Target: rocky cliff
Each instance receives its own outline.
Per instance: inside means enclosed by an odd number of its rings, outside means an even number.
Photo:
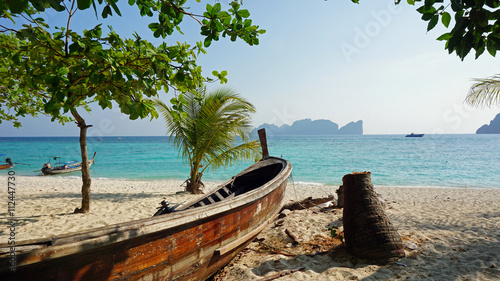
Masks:
[[[329,135],[350,134],[354,134],[363,135],[363,121],[351,122],[340,128],[337,124],[329,120],[320,119],[320,120],[303,119],[294,122],[291,126],[287,125],[277,126],[273,124],[263,124],[257,127],[252,133],[255,134],[258,129],[265,128],[267,133],[270,135]]]
[[[476,132],[476,134],[500,134],[500,114],[498,114],[490,123],[489,125],[486,124],[480,127]]]

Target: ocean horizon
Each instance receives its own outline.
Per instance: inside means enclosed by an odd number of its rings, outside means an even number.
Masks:
[[[268,134],[268,144],[270,155],[284,158],[291,162],[294,168],[292,175],[294,184],[327,185],[341,185],[343,175],[353,172],[371,171],[374,186],[415,186],[474,188],[500,188],[500,152],[497,148],[500,144],[500,135],[477,135],[473,134],[447,135],[426,135],[421,138],[407,138],[403,135],[343,135],[321,136],[274,136]],[[180,157],[178,150],[168,140],[169,136],[105,136],[103,137],[89,137],[87,141],[89,158],[97,151],[95,163],[90,169],[92,178],[120,179],[125,180],[161,180],[165,179],[185,181],[189,174],[189,167]],[[16,163],[29,163],[29,166],[18,164],[13,168],[17,175],[28,176],[37,176],[41,173],[37,171],[53,156],[60,156],[63,161],[80,160],[79,137],[62,137],[0,137],[0,154],[7,154]],[[233,166],[205,172],[202,180],[221,182],[230,178],[253,163],[243,162]],[[80,171],[55,177],[80,177]],[[0,170],[0,175],[7,174],[7,170]]]

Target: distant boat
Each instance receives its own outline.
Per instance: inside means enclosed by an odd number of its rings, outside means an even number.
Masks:
[[[423,134],[416,134],[412,133],[408,135],[405,136],[408,137],[422,137],[425,135]]]
[[[82,166],[81,167],[82,162],[71,161],[61,162],[60,161],[55,163],[54,165],[58,165],[53,167],[52,168],[49,158],[49,162],[44,164],[43,168],[40,170],[43,174],[44,175],[50,175],[67,173],[81,170]],[[95,152],[92,159],[88,160],[88,163],[89,167],[94,163],[95,155],[96,157],[96,152]],[[51,157],[51,159],[56,160],[56,161],[62,157],[56,156]]]

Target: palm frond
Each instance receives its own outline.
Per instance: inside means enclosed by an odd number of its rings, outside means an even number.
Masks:
[[[169,137],[169,141],[173,142],[175,146],[179,148],[179,152],[183,158],[188,160],[190,163],[190,154],[188,153],[190,145],[188,141],[190,139],[185,135],[188,131],[184,129],[183,122],[179,121],[175,122],[173,114],[172,115],[173,110],[161,100],[155,98],[154,103],[156,108],[165,121],[167,130],[166,133]]]
[[[232,147],[225,151],[222,151],[218,154],[211,158],[209,162],[204,169],[211,168],[209,169],[215,170],[221,167],[236,164],[241,160],[253,160],[257,158],[257,155],[260,155],[260,145],[258,141],[254,139],[254,141],[243,143],[237,146]]]
[[[466,102],[472,106],[483,107],[485,106],[490,107],[495,104],[500,105],[500,75],[496,75],[491,77],[482,79],[475,79],[476,83],[472,86],[466,98]]]
[[[159,100],[155,100],[155,105],[165,120],[168,134],[174,135],[174,144],[180,149],[182,157],[190,162],[191,169],[191,182],[199,182],[194,177],[200,177],[207,168],[216,169],[222,166],[227,166],[238,162],[243,159],[255,159],[255,155],[259,152],[259,145],[257,141],[247,142],[250,130],[250,116],[256,109],[236,92],[230,89],[222,88],[209,93],[202,89],[197,93],[188,93],[184,95],[186,102],[184,109],[186,116],[179,119],[174,119],[172,109]],[[205,165],[202,170],[198,173],[201,163]],[[238,136],[242,142],[238,144]]]

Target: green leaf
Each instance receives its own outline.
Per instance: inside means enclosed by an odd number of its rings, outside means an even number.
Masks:
[[[178,72],[175,76],[177,81],[181,82],[181,83],[185,81],[185,77],[184,73],[180,72]]]
[[[9,8],[12,13],[22,13],[28,6],[28,0],[10,0],[9,3]]]
[[[121,71],[117,70],[118,71],[113,72],[113,77],[114,81],[118,81],[122,79],[123,77]]]
[[[64,11],[65,9],[65,7],[59,3],[63,1],[53,0],[49,0],[49,3],[52,8],[59,12]]]
[[[52,99],[50,99],[49,102],[45,103],[44,107],[44,111],[47,113],[51,113],[55,107],[55,101]]]
[[[101,15],[102,15],[103,18],[107,18],[109,16],[107,15],[112,15],[111,7],[108,5],[104,7]]]
[[[245,9],[241,10],[240,10],[236,13],[243,18],[248,18],[250,16],[250,12],[248,10]]]
[[[215,22],[216,26],[216,30],[219,32],[220,32],[224,30],[224,28],[220,21],[216,20]]]
[[[115,2],[113,0],[109,2],[113,9],[117,14],[117,15],[122,16],[120,11]]]
[[[435,13],[424,13],[421,18],[422,20],[427,21],[428,21],[433,18],[434,14]]]
[[[133,112],[129,115],[129,119],[131,120],[135,120],[139,118],[139,114],[138,113],[134,111],[135,112]]]
[[[61,75],[65,75],[69,73],[69,69],[66,67],[62,67],[58,69],[58,75],[63,76]]]
[[[436,11],[435,7],[431,6],[422,6],[416,10],[419,11],[417,12],[424,14],[429,14],[427,13],[434,14]]]
[[[69,45],[69,49],[70,53],[73,53],[78,51],[79,49],[79,47],[77,43],[75,42]]]
[[[214,15],[215,15],[221,11],[221,5],[220,3],[216,3],[213,7],[212,11],[210,12]]]
[[[445,27],[449,27],[449,26],[451,19],[451,15],[449,13],[445,12],[443,12],[441,16],[442,16],[441,19],[442,23]]]
[[[485,45],[483,42],[481,45],[476,47],[475,49],[476,49],[475,59],[477,59],[485,50]]]
[[[153,35],[155,38],[159,38],[162,34],[162,30],[163,29],[159,28],[155,30],[154,31]]]
[[[38,11],[43,12],[45,11],[45,4],[47,3],[40,1],[34,1],[32,0],[31,3],[34,8]]]
[[[205,37],[204,43],[204,47],[206,48],[210,46],[211,45],[211,41],[212,41],[208,36],[206,39]]]
[[[450,33],[446,33],[444,34],[443,34],[436,39],[436,40],[441,41],[445,41],[449,40],[452,36]]]
[[[487,46],[486,47],[489,53],[493,56],[497,55],[496,54],[496,45],[494,41],[488,38],[487,42]]]
[[[160,24],[158,23],[150,23],[148,26],[150,29],[154,31],[155,30],[160,27]]]
[[[77,0],[77,3],[78,9],[83,10],[84,10],[90,7],[92,3],[92,0]]]
[[[427,31],[430,31],[431,30],[437,25],[439,17],[437,16],[439,15],[434,15],[436,16],[433,16],[431,20],[430,19],[429,23],[427,27]]]
[[[146,100],[143,104],[147,110],[151,112],[155,111],[155,108],[153,103],[152,102],[148,102]]]
[[[55,97],[56,97],[56,101],[61,102],[63,102],[65,97],[65,93],[62,91],[57,91]]]
[[[174,123],[176,123],[180,121],[180,118],[178,114],[176,113],[178,112],[172,111],[170,114],[172,117]]]

